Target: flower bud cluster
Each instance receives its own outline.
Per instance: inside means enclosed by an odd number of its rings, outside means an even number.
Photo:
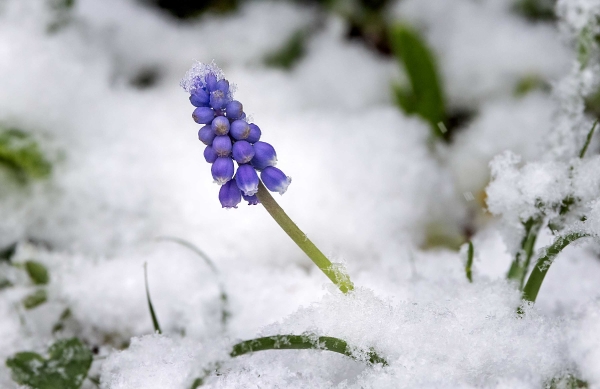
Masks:
[[[180,84],[190,95],[190,102],[195,107],[192,116],[195,122],[203,125],[198,132],[198,139],[206,145],[204,152],[204,159],[212,165],[211,172],[215,182],[220,185],[219,200],[224,208],[236,208],[243,197],[251,206],[259,203],[257,196],[259,181],[258,171],[265,186],[271,191],[283,194],[291,182],[291,178],[275,167],[277,160],[275,149],[268,143],[261,141],[261,129],[256,125],[248,122],[241,102],[233,99],[233,89],[223,75],[222,71],[213,63],[209,64],[197,63],[188,72]],[[234,164],[234,160],[238,166],[236,171]]]

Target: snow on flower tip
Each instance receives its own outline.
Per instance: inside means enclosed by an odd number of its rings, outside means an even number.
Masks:
[[[190,95],[189,100],[195,108],[191,116],[195,122],[203,125],[198,132],[198,139],[205,144],[204,157],[207,162],[212,164],[211,171],[214,181],[221,186],[218,197],[223,208],[236,208],[242,198],[251,206],[259,203],[257,195],[259,181],[257,170],[261,172],[261,177],[268,190],[283,194],[291,182],[291,178],[286,176],[282,171],[274,167],[277,161],[277,157],[274,147],[268,143],[260,141],[262,132],[256,124],[248,122],[241,102],[233,99],[234,86],[224,77],[224,72],[213,62],[207,64],[196,62],[182,80],[180,85]],[[233,161],[235,160],[238,166],[236,171]]]

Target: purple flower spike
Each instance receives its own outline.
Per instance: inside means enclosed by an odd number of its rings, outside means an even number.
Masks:
[[[241,201],[241,191],[237,186],[234,180],[230,180],[221,187],[219,193],[219,200],[223,208],[237,208],[237,206]]]
[[[232,87],[216,64],[212,63],[196,63],[186,74],[180,85],[190,96],[190,101],[195,107],[193,114],[194,121],[203,125],[198,131],[198,137],[206,146],[203,153],[205,160],[212,164],[211,173],[216,183],[222,186],[219,193],[219,199],[224,208],[236,208],[242,197],[251,205],[260,204],[257,194],[260,183],[259,174],[268,190],[283,194],[287,189],[291,181],[282,171],[274,167],[277,162],[276,151],[271,144],[260,141],[262,133],[260,128],[254,123],[248,123],[242,102],[233,99]],[[238,164],[237,173],[234,161]]]
[[[212,125],[212,129],[216,135],[225,135],[229,132],[230,128],[230,124],[226,117],[221,116],[217,116],[212,122],[211,127]]]
[[[248,137],[250,133],[250,129],[248,123],[242,120],[235,120],[231,125],[230,129],[231,135],[234,139],[238,140],[242,140],[247,138]]]
[[[210,99],[209,93],[201,89],[197,89],[193,94],[192,93],[189,99],[192,104],[193,105],[197,107],[203,107],[208,106]]]
[[[226,135],[218,136],[214,139],[212,146],[219,157],[227,157],[231,154],[232,148],[232,143],[230,137]]]
[[[210,106],[216,110],[220,110],[220,109],[224,108],[227,102],[227,95],[220,90],[219,91],[218,89],[210,93]]]
[[[207,107],[199,107],[194,110],[194,111],[192,115],[193,118],[196,123],[203,124],[210,124],[214,118],[215,117],[215,113],[211,108]]]
[[[207,146],[204,151],[204,157],[207,163],[214,163],[218,157],[217,153],[212,146]]]
[[[213,144],[212,143],[216,135],[211,126],[212,125],[204,125],[198,132],[198,137],[200,141],[209,146]]]
[[[236,100],[232,100],[234,101],[229,102],[226,106],[227,117],[230,119],[235,120],[240,119],[240,118],[243,113],[243,104]]]
[[[269,166],[262,170],[261,174],[261,178],[263,182],[268,189],[273,192],[277,192],[281,195],[285,193],[287,189],[291,182],[291,178],[285,175],[282,171],[275,167]]]
[[[254,143],[258,142],[261,136],[261,131],[259,127],[257,125],[253,124],[249,124],[249,126],[250,130],[249,135],[246,140],[249,142],[254,144]]]
[[[209,72],[205,77],[206,89],[207,87],[208,92],[211,92],[217,89],[217,78],[215,74],[211,72]]]
[[[216,89],[221,91],[227,96],[229,92],[229,84],[228,80],[224,79],[222,79],[217,82]]]
[[[234,168],[233,159],[226,157],[220,157],[216,159],[211,168],[211,171],[213,178],[217,184],[222,185],[229,181],[233,178],[234,172]]]
[[[277,158],[275,150],[269,143],[257,141],[253,146],[255,154],[251,161],[251,163],[256,169],[261,170],[269,166],[276,166]]]
[[[252,145],[246,141],[237,141],[233,146],[232,150],[232,154],[234,159],[238,164],[242,164],[249,163],[255,155],[254,149]]]
[[[260,203],[260,202],[257,196],[256,195],[248,196],[247,196],[242,193],[242,196],[244,200],[248,202],[248,205],[256,205]]]
[[[235,180],[239,189],[247,196],[251,196],[256,194],[258,190],[259,179],[257,174],[255,170],[252,166],[246,164],[238,166],[237,172],[235,176]]]

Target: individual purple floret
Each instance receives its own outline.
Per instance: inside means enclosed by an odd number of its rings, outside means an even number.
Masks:
[[[215,116],[215,111],[208,107],[199,107],[194,110],[194,111],[192,115],[193,118],[196,123],[203,124],[210,124],[214,118]]]
[[[256,169],[261,170],[269,166],[275,166],[277,162],[277,158],[275,150],[271,145],[265,142],[257,141],[259,142],[255,142],[253,146],[255,154],[251,161],[251,163]]]
[[[247,141],[242,140],[238,141],[233,145],[232,152],[233,159],[239,164],[245,164],[251,161],[255,154],[253,146]]]
[[[257,193],[259,183],[259,179],[255,169],[249,165],[245,164],[239,166],[235,176],[235,180],[239,189],[247,196],[251,196]]]
[[[250,128],[248,124],[248,123],[243,120],[236,120],[231,123],[230,133],[231,132],[232,137],[237,140],[242,140],[247,139],[250,133]]]
[[[199,107],[203,107],[208,106],[210,100],[210,96],[209,93],[204,90],[200,89],[194,92],[190,97],[190,101],[194,106]]]
[[[229,93],[229,84],[228,80],[224,79],[222,79],[217,82],[216,89],[221,91],[222,92],[226,95]]]
[[[214,163],[218,157],[218,155],[214,148],[210,146],[207,146],[204,151],[204,157],[207,163]]]
[[[213,132],[217,135],[226,135],[230,130],[230,124],[228,119],[223,116],[218,116],[212,121],[211,125]]]
[[[232,100],[234,101],[229,102],[226,106],[227,117],[230,119],[235,120],[240,119],[240,118],[243,113],[243,104],[236,100]]]
[[[198,137],[200,141],[209,146],[213,144],[212,143],[216,135],[211,125],[204,125],[198,132]]]
[[[232,179],[234,174],[234,165],[232,159],[228,157],[218,157],[212,165],[211,170],[213,178],[217,184],[222,185]]]
[[[231,154],[232,148],[232,142],[230,137],[226,135],[218,136],[214,139],[212,146],[215,151],[219,157],[227,157]]]
[[[273,192],[277,192],[281,195],[285,193],[288,187],[291,182],[291,178],[286,176],[281,170],[275,167],[269,166],[262,170],[261,175],[261,179],[267,188],[268,189]]]
[[[219,200],[223,208],[237,208],[237,206],[241,201],[241,197],[242,195],[240,190],[233,179],[221,186],[219,193]]]
[[[205,86],[209,93],[217,89],[217,82],[218,84],[217,78],[217,74],[214,73],[216,72],[208,72],[205,76]]]
[[[249,135],[246,140],[250,143],[254,144],[255,143],[259,141],[261,136],[261,132],[260,128],[256,125],[252,123],[253,124],[249,124],[249,128],[250,130]]]
[[[236,207],[241,200],[241,195],[251,205],[259,204],[259,200],[256,194],[260,181],[256,170],[262,170],[261,177],[267,189],[283,194],[292,180],[278,169],[273,167],[277,161],[275,150],[270,144],[260,141],[262,131],[255,123],[248,123],[241,101],[233,100],[232,92],[235,88],[225,79],[222,71],[214,63],[208,64],[197,63],[188,72],[180,84],[190,95],[190,102],[196,107],[192,115],[195,122],[205,125],[198,131],[198,139],[207,145],[204,151],[204,158],[208,163],[212,163],[211,172],[216,183],[222,186],[219,193],[221,204],[227,208]],[[235,172],[234,159],[239,164]]]
[[[210,93],[210,105],[213,109],[218,110],[222,110],[220,109],[224,108],[227,103],[227,95],[222,91],[218,89]]]

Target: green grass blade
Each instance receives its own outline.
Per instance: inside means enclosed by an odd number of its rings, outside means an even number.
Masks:
[[[217,282],[220,293],[221,309],[221,321],[224,331],[227,324],[227,322],[231,314],[228,307],[228,296],[223,285],[219,271],[214,263],[207,254],[206,254],[196,246],[185,240],[174,237],[160,237],[155,239],[161,241],[171,241],[187,248],[195,253],[204,260],[216,277],[218,281]]]
[[[161,241],[170,241],[181,245],[189,249],[194,252],[205,261],[205,262],[211,269],[216,276],[220,275],[218,269],[214,263],[207,254],[206,254],[196,246],[185,240],[178,238],[174,237],[170,237],[159,237],[155,239]]]
[[[159,334],[162,334],[162,332],[152,303],[149,291],[147,272],[147,263],[144,263],[144,269],[145,287],[147,300],[149,309],[153,324],[155,332]]]
[[[582,159],[585,155],[590,143],[597,125],[598,124],[598,120],[596,120],[587,135],[585,143],[583,147],[580,152],[579,157]]]
[[[401,108],[408,114],[415,113],[429,122],[433,134],[437,137],[442,138],[446,136],[437,125],[445,120],[446,113],[444,95],[434,55],[425,42],[412,28],[405,24],[396,24],[391,29],[389,34],[392,51],[396,58],[403,66],[407,73],[412,91],[395,88],[397,101]]]
[[[538,259],[524,288],[522,298],[527,301],[531,302],[535,302],[544,279],[551,265],[554,258],[567,246],[578,239],[590,236],[589,234],[576,232],[557,238],[552,245],[547,248],[544,254]]]
[[[472,269],[474,253],[474,249],[473,245],[471,241],[468,242],[467,260],[466,264],[465,269],[466,276],[470,283],[474,282],[473,281],[472,276]]]
[[[323,336],[299,335],[275,335],[273,336],[263,337],[244,341],[234,345],[230,355],[234,357],[258,351],[271,350],[298,350],[307,349],[332,351],[349,357],[356,360],[357,358],[348,345],[346,341],[338,338]],[[366,353],[370,364],[379,364],[388,365],[387,361],[371,350]]]

